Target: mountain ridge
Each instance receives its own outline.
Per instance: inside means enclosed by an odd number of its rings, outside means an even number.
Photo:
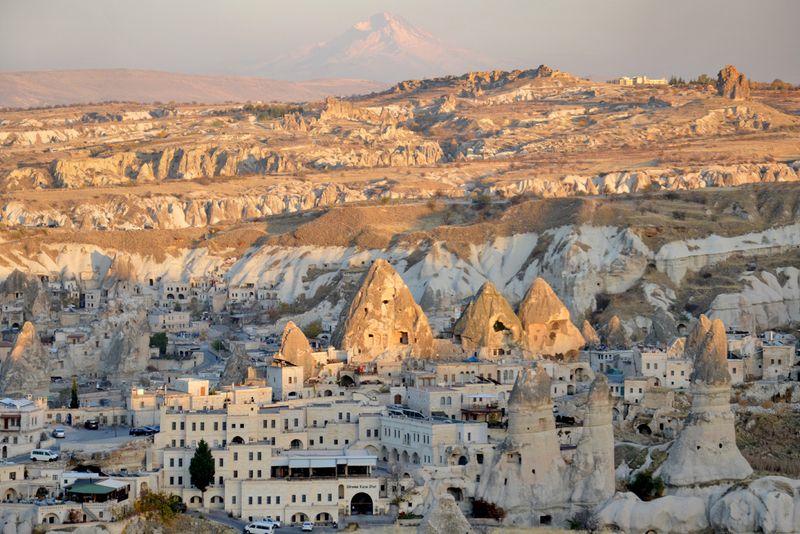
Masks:
[[[0,72],[0,107],[19,108],[46,106],[83,104],[95,102],[122,101],[149,103],[160,101],[219,103],[230,101],[275,101],[296,102],[320,100],[329,95],[342,96],[366,93],[384,88],[387,84],[366,80],[340,79],[316,79],[299,82],[247,76],[209,75],[185,74],[145,69],[78,69],[64,70]]]

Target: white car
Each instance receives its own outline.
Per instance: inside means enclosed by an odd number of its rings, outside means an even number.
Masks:
[[[55,428],[52,432],[52,436],[55,438],[65,438],[65,431],[64,429],[59,427],[60,428]]]
[[[314,526],[313,522],[307,521],[302,524],[301,531],[305,532],[309,532],[313,531],[313,526]]]
[[[274,519],[270,516],[267,516],[260,521],[263,522],[272,523],[276,529],[281,527],[281,521],[279,520]]]
[[[259,521],[254,523],[248,524],[243,530],[244,534],[273,534],[275,529],[274,523],[270,522],[263,521]]]
[[[60,458],[58,453],[48,449],[33,449],[30,454],[30,459],[33,461],[56,461]]]

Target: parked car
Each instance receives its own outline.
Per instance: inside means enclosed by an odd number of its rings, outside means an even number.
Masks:
[[[52,437],[57,438],[65,438],[65,431],[64,429],[59,427],[60,428],[55,428],[52,432]]]
[[[134,427],[129,430],[129,435],[134,436],[149,436],[155,433],[150,427]]]
[[[275,528],[280,528],[281,526],[281,521],[279,520],[273,519],[272,516],[266,516],[265,518],[260,521],[267,522],[269,522],[274,524]]]
[[[99,421],[96,419],[87,419],[84,424],[84,428],[91,430],[98,430],[99,428]]]
[[[58,460],[59,456],[57,452],[47,449],[33,449],[30,454],[30,459],[33,461],[54,461]]]
[[[152,434],[159,433],[160,431],[160,425],[155,425],[153,426],[147,426],[143,427],[143,428],[150,430]]]
[[[313,522],[307,521],[302,524],[301,531],[305,532],[309,532],[313,531],[314,526]]]
[[[273,534],[275,529],[275,525],[271,522],[260,521],[248,524],[243,530],[244,534]]]

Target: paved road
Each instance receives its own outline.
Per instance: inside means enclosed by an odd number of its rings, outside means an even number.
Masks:
[[[241,531],[248,523],[238,519],[229,517],[225,512],[216,510],[201,514],[208,519],[235,529]],[[276,530],[276,534],[302,534],[301,527],[284,526]],[[333,533],[338,530],[330,527],[315,526],[313,532],[318,533]],[[200,513],[192,510],[189,514],[196,515],[200,515]]]
[[[43,430],[49,434],[56,428],[64,428],[66,437],[62,439],[56,439],[55,444],[50,448],[54,450],[69,451],[79,450],[89,452],[94,452],[106,450],[132,440],[145,440],[151,438],[143,437],[133,437],[128,434],[130,428],[121,426],[115,427],[102,427],[97,430],[89,430],[82,427],[76,428],[63,425],[50,425]],[[7,460],[16,463],[27,463],[31,462],[29,454],[23,454]]]

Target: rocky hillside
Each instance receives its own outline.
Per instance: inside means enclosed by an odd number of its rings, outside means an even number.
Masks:
[[[384,258],[395,268],[431,320],[434,333],[449,330],[468,299],[488,280],[516,308],[537,276],[547,280],[579,325],[585,317],[602,325],[618,314],[627,335],[639,340],[656,331],[663,337],[703,311],[736,326],[781,327],[800,320],[797,265],[800,242],[800,123],[794,94],[750,88],[742,74],[723,68],[719,87],[626,87],[584,80],[542,65],[532,70],[482,72],[403,82],[381,93],[288,106],[276,104],[152,106],[131,103],[0,113],[0,186],[5,192],[0,203],[0,278],[19,268],[24,273],[76,276],[91,270],[112,278],[182,279],[217,271],[233,285],[250,283],[273,289],[289,315],[336,319],[359,278],[376,258]]]

